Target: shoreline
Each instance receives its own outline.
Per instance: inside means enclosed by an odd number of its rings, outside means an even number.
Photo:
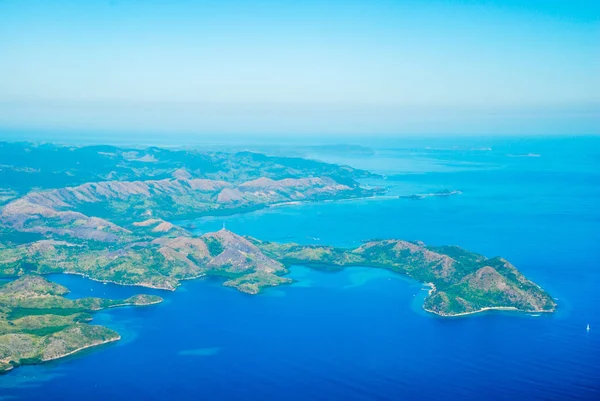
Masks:
[[[441,317],[448,318],[466,316],[489,311],[508,311],[528,313],[552,313],[556,310],[543,310],[531,311],[520,309],[516,307],[510,306],[496,306],[484,307],[473,311],[457,313],[458,314],[450,314],[442,313],[429,309],[425,307],[425,303],[422,304],[422,309],[429,313],[431,313]],[[430,296],[436,292],[437,290],[436,286],[432,282],[422,283],[430,287],[428,291],[428,296]]]
[[[8,368],[4,369],[5,370],[0,370],[0,376],[8,373],[9,372],[13,371],[15,368],[16,367],[9,363],[6,363],[7,366],[8,364]]]
[[[426,308],[424,302],[422,305],[422,309],[429,313],[442,317],[448,318],[466,316],[489,311],[509,311],[531,313],[552,313],[556,310],[547,310],[531,311],[519,309],[517,307],[507,306],[496,306],[484,307],[477,310],[467,312],[463,312],[455,314],[450,314],[442,313]],[[178,285],[173,289],[141,284],[124,284],[108,280],[102,280],[96,279],[84,274],[76,272],[66,272],[61,272],[47,273],[50,274],[68,274],[77,275],[97,282],[108,283],[124,286],[134,286],[175,292],[181,284],[179,280],[193,280],[207,276],[203,274],[197,276],[181,279],[178,280]],[[431,287],[428,291],[428,298],[438,291],[435,284],[431,282],[421,284]],[[130,304],[123,304],[110,306],[106,308],[109,308],[128,306],[146,306],[153,305],[163,302],[161,301],[140,305]],[[241,290],[235,286],[231,285],[226,285],[226,287],[234,288],[242,293],[253,295],[258,295],[263,291],[259,291],[255,293]],[[406,276],[414,280],[409,274],[403,274]],[[279,285],[273,286],[278,287]]]
[[[60,274],[66,274],[79,276],[96,282],[107,283],[123,286],[138,287],[148,288],[152,289],[169,291],[173,292],[180,286],[180,282],[175,288],[170,288],[160,287],[152,285],[138,284],[120,283],[115,281],[107,280],[97,279],[85,274],[77,272],[67,271],[62,271],[56,272],[45,273],[41,275]],[[199,277],[188,278],[193,279],[198,278],[203,276],[197,276]]]
[[[326,199],[320,200],[321,199],[303,200],[289,201],[266,204],[264,208],[273,208],[287,206],[307,204],[313,203],[317,203],[346,202],[358,200],[367,200],[376,198],[389,199],[395,199],[395,196],[377,195],[370,195],[366,196],[348,197],[343,197],[330,199]],[[235,214],[241,214],[240,212]]]
[[[121,338],[121,337],[118,333],[115,338],[102,341],[102,342],[86,345],[82,347],[76,349],[65,354],[47,359],[44,359],[40,361],[43,363],[63,358],[72,355],[81,351],[87,349],[106,344],[116,342],[122,339]]]
[[[139,307],[143,306],[147,306],[159,304],[163,302],[162,298],[161,300],[143,304],[127,303],[112,305],[106,307],[102,309],[96,310],[99,311],[105,309],[115,308],[122,307],[138,306]]]
[[[517,307],[507,307],[503,306],[491,307],[484,307],[477,310],[455,314],[447,314],[441,313],[428,309],[423,305],[423,309],[428,312],[442,317],[448,317],[450,318],[476,314],[488,311],[495,311],[493,310],[502,311],[508,311],[530,313],[553,313],[554,311],[543,310],[535,311],[531,311],[515,308]]]
[[[192,232],[197,228],[189,228],[187,224],[201,218],[210,217],[214,218],[219,217],[230,217],[258,211],[266,209],[288,206],[309,204],[311,203],[348,202],[358,200],[383,199],[397,199],[397,196],[390,195],[386,195],[386,192],[379,194],[374,194],[362,196],[347,196],[333,197],[322,199],[291,200],[269,203],[258,204],[250,206],[240,207],[226,207],[209,210],[197,213],[190,213],[179,216],[171,216],[167,221],[167,216],[163,219],[179,228]]]

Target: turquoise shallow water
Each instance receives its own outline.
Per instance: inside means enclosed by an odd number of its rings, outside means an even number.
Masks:
[[[383,270],[356,267],[332,274],[296,266],[290,271],[297,284],[268,290],[262,296],[247,296],[208,280],[189,281],[173,293],[101,284],[73,276],[52,276],[73,290],[72,296],[98,296],[125,297],[138,292],[157,293],[165,297],[165,303],[154,307],[116,309],[96,314],[95,321],[120,331],[123,341],[46,365],[20,368],[0,378],[0,395],[30,400],[230,399],[351,400],[446,399],[600,399],[600,235],[600,176],[598,143],[588,139],[577,142],[527,141],[492,144],[492,150],[400,148],[393,143],[384,150],[387,160],[382,166],[377,156],[313,154],[309,156],[373,169],[387,175],[377,183],[388,186],[391,194],[425,193],[446,188],[462,190],[463,195],[415,201],[389,198],[285,206],[225,217],[195,219],[197,233],[219,229],[224,221],[232,231],[269,240],[354,246],[364,239],[391,237],[423,241],[431,245],[455,244],[489,256],[502,255],[558,299],[559,309],[555,314],[538,316],[499,312],[449,319],[432,316],[420,308],[427,289],[423,285]],[[541,157],[508,156],[532,152]]]

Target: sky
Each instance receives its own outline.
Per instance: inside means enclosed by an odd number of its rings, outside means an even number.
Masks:
[[[600,1],[568,0],[448,0],[430,1],[276,0],[162,1],[104,0],[66,1],[0,0],[0,132],[35,130],[90,132],[184,132],[202,134],[341,135],[555,135],[600,134]]]

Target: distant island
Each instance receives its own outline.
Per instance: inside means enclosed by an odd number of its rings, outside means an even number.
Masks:
[[[509,154],[506,156],[511,157],[527,157],[536,158],[541,157],[541,155],[536,153],[527,153],[525,154]]]
[[[524,276],[506,259],[485,257],[454,246],[437,247],[398,239],[373,239],[351,250],[329,246],[273,243],[238,235],[226,229],[197,235],[171,222],[201,216],[237,213],[290,202],[323,201],[369,197],[384,193],[383,189],[361,187],[359,179],[377,177],[366,171],[304,159],[276,157],[246,152],[232,154],[158,149],[126,149],[104,146],[73,148],[42,145],[0,143],[0,154],[8,167],[0,169],[1,194],[0,213],[0,277],[13,279],[0,287],[0,371],[6,371],[20,364],[36,363],[58,358],[92,346],[118,340],[119,334],[106,328],[89,325],[90,313],[103,308],[124,305],[146,305],[160,302],[160,298],[141,295],[125,300],[82,299],[73,301],[63,297],[68,289],[49,282],[39,275],[53,273],[77,274],[98,281],[175,291],[182,280],[204,277],[218,277],[225,285],[254,296],[266,288],[292,283],[287,274],[291,265],[298,264],[329,271],[358,266],[387,269],[410,277],[432,287],[423,305],[425,310],[443,317],[456,316],[497,309],[531,312],[553,312],[557,306],[549,294]],[[419,197],[458,195],[460,191],[443,190]]]
[[[444,197],[462,194],[462,191],[445,189],[430,193],[420,194],[416,194],[399,196],[397,197],[401,199],[420,200],[430,197]]]

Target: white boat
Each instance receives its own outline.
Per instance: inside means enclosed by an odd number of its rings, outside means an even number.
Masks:
[[[590,326],[588,323],[586,330],[589,332],[590,330]]]

